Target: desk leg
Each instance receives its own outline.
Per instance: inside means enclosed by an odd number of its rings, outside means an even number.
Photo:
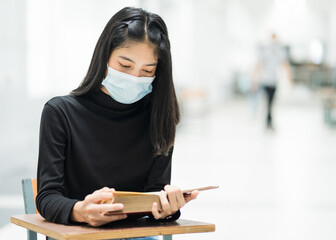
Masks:
[[[172,235],[164,235],[163,238],[163,240],[172,240]]]
[[[46,240],[56,240],[52,238],[51,238],[46,236]]]
[[[27,239],[30,240],[37,240],[37,233],[33,231],[27,230]]]

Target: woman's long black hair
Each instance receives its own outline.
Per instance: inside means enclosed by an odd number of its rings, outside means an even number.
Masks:
[[[132,42],[144,42],[148,41],[156,46],[155,53],[158,57],[158,61],[155,80],[152,82],[153,88],[151,96],[151,110],[150,133],[155,155],[166,155],[174,143],[176,128],[180,118],[180,114],[174,87],[172,73],[172,64],[170,48],[170,42],[168,36],[167,28],[161,17],[157,15],[138,8],[126,7],[115,14],[109,21],[105,27],[96,45],[88,71],[80,86],[71,92],[72,95],[78,96],[88,94],[92,92],[100,90],[101,85],[106,73],[108,60],[114,49],[125,45]]]

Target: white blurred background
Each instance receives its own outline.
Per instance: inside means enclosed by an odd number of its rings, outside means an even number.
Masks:
[[[183,188],[189,188],[210,185],[219,185],[220,189],[200,194],[199,199],[184,208],[182,218],[216,223],[216,233],[173,236],[177,239],[336,239],[336,154],[335,150],[336,136],[336,6],[336,0],[133,0],[0,0],[0,106],[1,110],[0,127],[0,239],[25,239],[25,230],[8,223],[11,215],[23,213],[23,204],[20,179],[36,177],[39,127],[40,116],[44,103],[54,96],[67,94],[79,85],[86,73],[96,43],[105,25],[112,15],[125,6],[140,7],[160,15],[167,24],[172,48],[174,79],[182,114],[182,120],[178,130],[173,159],[173,170],[172,183]],[[258,47],[269,41],[271,33],[275,33],[286,49],[293,76],[294,84],[290,85],[286,75],[280,70],[278,88],[274,105],[274,131],[265,130],[265,99],[262,92],[250,93],[252,73],[256,64]]]

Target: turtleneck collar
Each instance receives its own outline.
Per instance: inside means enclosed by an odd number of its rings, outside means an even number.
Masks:
[[[130,113],[146,108],[148,100],[148,95],[136,102],[131,104],[125,104],[118,102],[115,100],[109,95],[105,93],[100,89],[97,91],[95,91],[83,96],[83,97],[87,99],[93,103],[98,107],[96,108],[102,108],[107,111],[116,113],[125,114]]]

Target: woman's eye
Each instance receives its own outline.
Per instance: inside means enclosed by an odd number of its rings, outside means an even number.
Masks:
[[[130,66],[126,65],[124,65],[120,63],[121,66],[125,68],[130,68]]]
[[[152,72],[153,71],[144,70],[144,72],[151,74]]]

